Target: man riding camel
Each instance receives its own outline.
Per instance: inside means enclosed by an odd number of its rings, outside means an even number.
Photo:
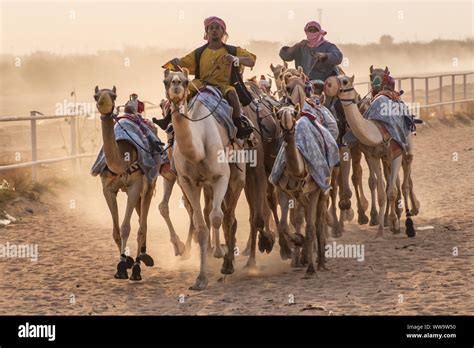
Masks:
[[[328,33],[323,30],[318,22],[314,21],[310,21],[305,25],[304,30],[307,38],[290,47],[286,46],[282,47],[279,54],[284,61],[295,61],[295,68],[301,66],[306,76],[311,80],[313,89],[319,84],[331,76],[338,76],[341,72],[338,66],[342,61],[343,55],[336,45],[326,40],[324,36]],[[324,103],[330,110],[334,109],[337,113],[336,117],[345,119],[342,105],[337,97],[327,97]],[[343,134],[346,130],[340,129]]]
[[[243,139],[249,136],[252,130],[244,125],[241,120],[242,110],[236,89],[232,84],[231,77],[232,67],[237,66],[241,74],[244,66],[251,67],[255,66],[256,56],[243,48],[231,46],[225,44],[228,36],[225,22],[219,18],[214,16],[205,19],[204,24],[205,31],[204,38],[208,43],[193,51],[187,55],[181,58],[175,58],[168,62],[165,66],[177,71],[183,68],[188,68],[190,74],[195,75],[195,79],[189,84],[190,94],[195,94],[197,89],[202,89],[207,85],[211,85],[217,87],[232,107],[233,111],[232,117],[233,121],[237,128],[237,137]],[[161,128],[165,129],[171,120],[171,116],[169,113],[163,120],[154,120]]]

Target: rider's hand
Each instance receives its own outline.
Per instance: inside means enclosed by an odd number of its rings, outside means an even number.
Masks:
[[[230,54],[227,54],[223,56],[223,59],[222,57],[224,63],[229,64],[233,63],[234,61],[238,60],[238,57],[236,57]]]
[[[326,61],[328,57],[328,54],[326,53],[316,53],[315,52],[314,57],[319,59],[322,62]]]
[[[171,65],[173,70],[178,71],[180,70],[180,66],[179,68],[180,63],[180,59],[179,58],[175,58],[171,60],[164,65],[163,68],[169,68],[171,69],[170,65]]]

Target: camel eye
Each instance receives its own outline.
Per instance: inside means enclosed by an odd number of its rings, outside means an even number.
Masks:
[[[347,85],[348,81],[347,83],[347,80],[343,80],[343,85]]]

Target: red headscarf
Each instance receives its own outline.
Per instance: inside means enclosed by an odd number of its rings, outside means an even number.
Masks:
[[[204,40],[209,40],[207,32],[208,27],[212,24],[218,24],[223,29],[224,33],[222,40],[225,43],[228,37],[228,35],[226,31],[226,25],[224,21],[220,18],[215,16],[212,16],[205,19],[204,22],[205,31],[204,36]]]
[[[308,42],[307,46],[310,47],[318,47],[318,46],[327,41],[323,38],[327,33],[327,32],[321,29],[321,25],[317,22],[315,21],[311,21],[306,24],[306,25],[304,29],[305,32],[307,37]],[[313,33],[309,32],[308,30],[310,27],[314,27],[318,28],[319,32]]]

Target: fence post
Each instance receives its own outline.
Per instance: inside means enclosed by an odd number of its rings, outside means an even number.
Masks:
[[[463,77],[463,99],[467,99],[467,74],[464,74]]]
[[[411,88],[411,96],[412,102],[414,105],[415,101],[415,91],[414,78],[412,77],[410,78]]]
[[[30,122],[31,126],[31,144],[32,162],[36,162],[37,160],[37,135],[36,124],[36,120],[32,119]],[[35,163],[32,167],[32,181],[34,184],[37,180],[37,169]],[[35,117],[36,115],[36,111],[30,111],[30,115],[31,117]]]
[[[428,105],[429,103],[429,98],[428,87],[429,89],[428,77],[426,77],[425,80],[425,105]]]
[[[442,81],[443,77],[441,74],[439,77],[439,102],[441,103],[443,98],[442,93],[443,95],[442,87],[443,89],[443,83]],[[439,112],[441,116],[443,107],[444,106],[440,105],[439,105]]]
[[[402,86],[402,83],[400,82],[402,82],[400,78],[398,81],[398,91],[401,91],[402,87],[401,89]]]
[[[77,125],[76,114],[74,111],[74,115],[71,118],[71,156],[76,156],[77,154]],[[77,158],[73,158],[73,167],[74,173],[77,173],[79,169],[79,163]]]
[[[453,73],[452,78],[452,99],[453,103],[455,100],[455,76]],[[452,105],[452,112],[454,115],[455,109],[455,103],[454,103]]]

